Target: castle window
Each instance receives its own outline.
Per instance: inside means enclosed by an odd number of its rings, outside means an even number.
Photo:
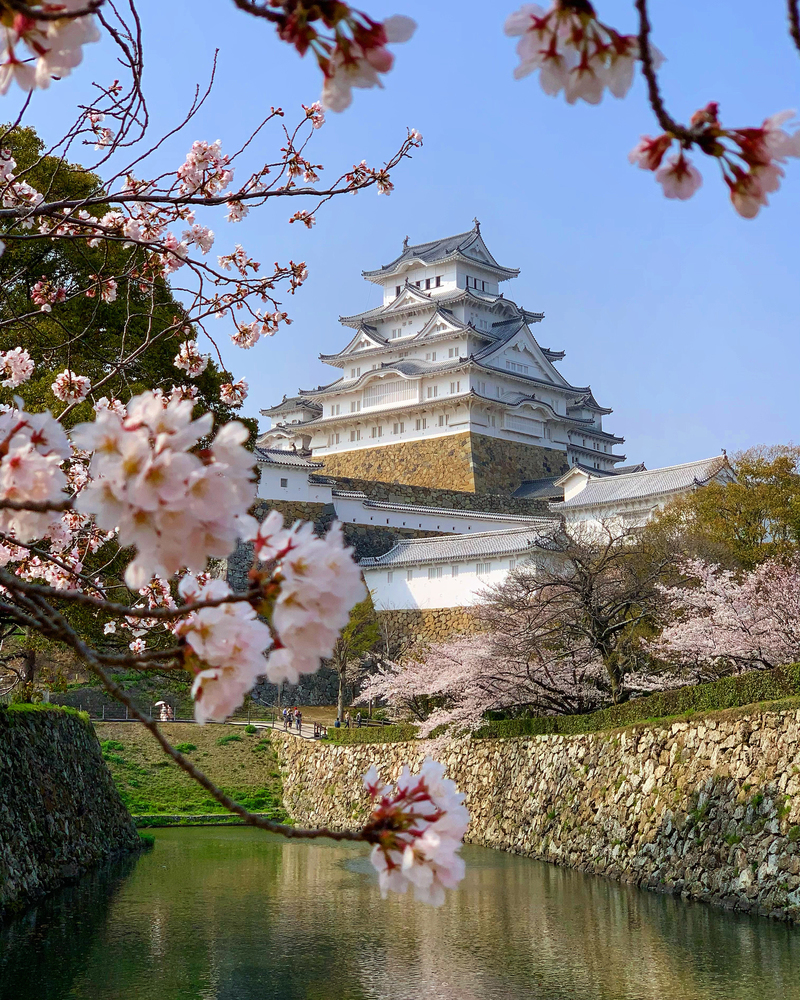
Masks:
[[[328,446],[332,446],[340,443],[340,437],[339,433],[335,433],[328,436]]]
[[[431,352],[426,353],[425,359],[429,361],[433,361],[435,362],[437,358],[437,355],[435,351]]]
[[[401,329],[399,328],[395,328],[397,329],[392,329],[391,333],[391,337],[392,339],[396,339],[400,337],[401,335]]]
[[[509,370],[521,373],[527,375],[529,371],[529,366],[520,364],[510,361],[506,361],[506,368]]]
[[[361,435],[360,430],[352,430],[350,433],[350,441],[355,442],[360,441]]]
[[[442,427],[449,424],[449,415],[440,415],[438,418],[438,426]]]
[[[455,393],[460,392],[460,380],[450,383],[450,392],[451,394]]]
[[[331,406],[331,416],[339,415],[341,411],[341,404],[335,404]]]
[[[404,422],[397,422],[393,424],[393,433],[395,435],[404,433]]]
[[[476,564],[476,572],[478,576],[483,576],[488,575],[491,571],[491,562],[480,562]]]
[[[283,489],[288,487],[288,478],[281,478],[280,481],[280,485]]]
[[[417,288],[420,288],[421,284],[421,282],[420,281],[416,281],[415,284]]]
[[[416,429],[417,431],[421,430],[425,430],[427,427],[427,418],[416,418]]]
[[[440,579],[442,576],[442,567],[436,567],[432,566],[428,568],[428,580],[436,579]]]
[[[355,378],[361,375],[361,368],[359,367],[357,368],[352,368],[351,371],[351,378]]]
[[[409,581],[413,580],[413,569],[408,569],[407,572],[406,577],[407,581]]]
[[[516,566],[516,559],[514,558],[510,558],[509,561],[509,570],[514,570]]]
[[[459,567],[457,564],[453,564],[451,568],[451,576],[454,578],[458,577],[459,571]]]
[[[395,291],[396,297],[400,295],[401,290],[401,286],[397,285],[399,286],[396,286]]]
[[[460,356],[460,346],[455,346],[457,347],[449,348],[448,355],[449,358],[458,357]]]
[[[350,411],[351,413],[355,412],[359,412],[361,408],[361,401],[352,401],[350,405]]]
[[[383,429],[381,425],[371,427],[371,438],[378,438],[382,437],[382,433]]]
[[[387,572],[387,583],[392,583],[393,581],[393,573],[394,572],[391,571]]]
[[[434,398],[438,397],[438,386],[427,386],[427,398]]]
[[[496,416],[492,414],[487,414],[487,425],[491,427],[496,427]]]
[[[441,286],[441,278],[442,277],[438,276],[435,279],[435,287],[437,287],[437,288]]]
[[[429,290],[431,286],[431,279],[429,278],[425,280],[425,286],[426,290]]]

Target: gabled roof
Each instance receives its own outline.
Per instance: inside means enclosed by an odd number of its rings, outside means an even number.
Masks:
[[[414,310],[419,311],[433,306],[454,305],[471,299],[485,306],[493,306],[500,304],[504,309],[513,311],[516,315],[520,314],[519,307],[501,294],[486,292],[471,288],[467,289],[457,288],[438,294],[428,293],[407,283],[399,296],[390,302],[351,316],[340,316],[339,320],[344,325],[356,328],[371,320],[389,320],[395,313],[399,316]],[[535,321],[540,321],[544,314],[531,314]]]
[[[684,492],[699,486],[703,486],[722,474],[732,479],[733,475],[725,454],[711,458],[653,470],[606,476],[597,476],[597,470],[591,470],[592,474],[583,490],[558,506],[559,510],[615,504],[620,502],[653,499],[654,503],[660,495]]]
[[[633,464],[626,466],[622,466],[614,468],[613,473],[617,475],[647,471],[644,461],[639,463]]]
[[[530,499],[538,499],[559,500],[563,499],[563,490],[555,485],[558,476],[553,476],[540,479],[523,481],[517,489],[512,493],[512,497],[516,497]]]
[[[582,408],[588,409],[601,414],[606,415],[611,414],[614,410],[607,408],[601,407],[594,397],[590,389],[589,391],[583,394],[570,402],[569,407]]]
[[[358,328],[356,333],[342,350],[335,354],[320,354],[319,359],[327,363],[333,364],[337,361],[342,361],[361,351],[384,348],[388,345],[388,341],[377,332],[376,328],[367,324],[361,324]],[[362,338],[366,338],[371,342],[369,347],[364,347],[356,350],[358,344]]]
[[[278,415],[282,413],[295,411],[299,409],[307,409],[315,411],[321,410],[321,405],[299,395],[292,397],[284,396],[282,401],[278,404],[270,408],[262,409],[259,411],[262,415],[269,416]]]
[[[424,243],[409,245],[406,240],[401,254],[390,263],[374,270],[361,272],[364,277],[377,283],[413,264],[431,265],[459,258],[494,272],[500,281],[515,277],[519,274],[519,269],[508,268],[499,264],[488,250],[480,233],[478,222],[471,231]]]
[[[513,556],[530,552],[551,533],[558,521],[542,518],[525,526],[486,532],[434,537],[430,538],[402,540],[382,556],[364,558],[359,562],[362,568],[392,568],[445,562]]]
[[[268,449],[256,447],[254,453],[259,464],[273,465],[306,469],[310,471],[322,468],[324,463],[311,461],[308,457],[292,451],[286,451],[278,449]]]

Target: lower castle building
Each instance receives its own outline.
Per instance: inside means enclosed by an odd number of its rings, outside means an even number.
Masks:
[[[500,283],[516,277],[520,271],[500,265],[487,249],[477,221],[470,232],[411,246],[406,238],[401,254],[389,264],[362,274],[383,291],[380,306],[339,320],[355,332],[343,350],[320,358],[342,372],[333,382],[305,390],[260,413],[273,419],[273,425],[258,440],[259,447],[309,454],[327,475],[473,492],[511,494],[523,481],[558,476],[576,465],[608,473],[626,457],[614,451],[625,440],[603,429],[603,417],[612,411],[598,404],[589,386],[571,386],[555,368],[565,353],[540,346],[532,330],[545,317],[515,304],[500,291]]]

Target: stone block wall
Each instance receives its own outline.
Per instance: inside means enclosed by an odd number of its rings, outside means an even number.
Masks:
[[[537,858],[656,890],[737,910],[797,923],[800,919],[800,711],[720,713],[693,721],[578,736],[547,736],[523,739],[464,741],[440,752],[439,758],[465,795],[471,818],[468,841]],[[395,779],[406,762],[416,771],[426,753],[426,742],[337,746],[311,743],[281,738],[285,807],[298,824],[353,828],[362,822],[369,809],[360,778],[373,762],[385,780]]]
[[[324,456],[314,456],[323,462],[325,475],[460,491],[480,494],[493,493],[509,495],[523,480],[541,478],[566,472],[568,467],[565,452],[466,432],[443,437],[417,441],[400,442],[375,448],[366,448]]]
[[[385,623],[388,634],[399,639],[400,643],[405,646],[425,645],[443,640],[455,635],[479,631],[478,623],[468,608],[452,607],[454,608],[388,610],[378,612],[378,617]]]
[[[132,820],[123,804],[102,757],[100,745],[90,723],[79,716],[52,709],[22,711],[0,708],[0,919],[24,907],[67,882],[73,881],[92,867],[115,856],[138,849],[141,843]]]

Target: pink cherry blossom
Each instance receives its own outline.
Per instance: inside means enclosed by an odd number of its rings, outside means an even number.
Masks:
[[[741,575],[698,561],[689,562],[683,569],[698,582],[696,586],[668,589],[664,593],[672,600],[677,616],[676,621],[665,629],[653,648],[656,655],[690,663],[733,663],[740,667],[772,667],[795,662],[800,658],[800,561],[796,559],[787,563],[770,559],[751,572]]]
[[[207,254],[213,246],[214,240],[214,232],[207,227],[197,224],[193,224],[190,229],[183,232],[183,240],[187,243],[191,242],[197,245],[203,254]]]
[[[283,528],[283,516],[273,510],[260,526],[255,541],[255,553],[260,561],[274,565],[275,578],[280,584],[280,590],[274,606],[272,624],[276,639],[275,646],[268,659],[267,675],[274,684],[284,680],[296,684],[300,675],[317,671],[321,659],[330,657],[340,631],[347,623],[351,608],[364,597],[365,591],[359,568],[352,558],[352,550],[345,547],[340,523],[335,522],[323,538],[316,537],[311,522],[297,523],[288,529]]]
[[[656,179],[662,186],[666,197],[670,199],[688,200],[702,185],[702,176],[695,166],[681,152],[676,156],[672,156],[656,170],[655,175]]]
[[[124,420],[110,409],[100,411],[93,422],[81,424],[71,432],[75,445],[93,453],[90,469],[92,480],[76,501],[78,511],[94,515],[100,529],[118,531],[120,544],[136,548],[136,555],[124,574],[127,585],[135,589],[148,585],[154,574],[167,579],[183,567],[195,573],[203,571],[208,558],[225,558],[234,548],[237,538],[253,538],[258,524],[247,512],[255,497],[252,454],[243,447],[249,436],[247,428],[234,421],[221,427],[208,449],[199,455],[189,451],[211,432],[213,420],[210,414],[192,421],[192,400],[165,402],[159,395],[150,391],[131,399]]]
[[[54,394],[59,400],[69,403],[81,401],[87,396],[91,388],[91,382],[87,377],[78,375],[66,368],[62,373],[57,376],[51,387]]]
[[[321,102],[323,108],[336,112],[344,111],[352,102],[352,88],[362,89],[383,86],[380,75],[389,71],[393,64],[393,56],[385,46],[388,43],[401,43],[410,39],[416,29],[416,22],[399,14],[386,19],[381,25],[373,23],[372,31],[359,33],[352,41],[342,40],[323,67],[325,78]]]
[[[209,356],[200,354],[196,340],[187,340],[182,343],[180,349],[173,362],[176,367],[185,371],[192,378],[196,378],[206,369],[209,360]]]
[[[220,386],[220,398],[223,403],[231,407],[237,408],[242,406],[248,394],[248,384],[245,379],[241,379],[235,383],[225,383]]]
[[[91,275],[91,278],[95,283],[86,290],[85,295],[89,298],[94,298],[99,294],[102,301],[108,303],[115,301],[117,296],[117,283],[115,279],[111,278],[102,278],[97,275]]]
[[[34,284],[31,290],[31,300],[36,304],[40,306],[41,311],[46,312],[52,311],[52,305],[66,300],[66,290],[63,286],[55,285],[48,279],[44,275],[40,280]]]
[[[632,85],[635,63],[639,56],[638,38],[634,35],[623,35],[598,20],[590,3],[582,4],[580,11],[570,4],[556,0],[548,11],[535,4],[527,4],[508,17],[505,24],[505,34],[520,39],[516,47],[520,62],[513,75],[518,79],[538,70],[542,89],[553,97],[563,90],[568,103],[572,104],[581,99],[591,104],[599,104],[606,88],[617,98],[624,97]],[[663,62],[663,55],[651,46],[651,57],[656,68]]]
[[[244,601],[197,610],[179,624],[175,632],[183,638],[198,661],[192,693],[195,701],[195,716],[198,722],[222,721],[241,705],[244,697],[266,670],[265,651],[273,644],[269,627],[259,620],[253,607]],[[226,597],[232,593],[225,581],[213,580],[201,587],[191,575],[181,581],[179,592],[184,599],[193,601]]]
[[[469,814],[463,803],[464,795],[458,791],[453,781],[444,777],[443,766],[426,756],[418,775],[412,775],[405,766],[394,790],[380,781],[377,768],[373,765],[363,777],[364,784],[374,803],[366,829],[377,838],[370,860],[378,873],[382,897],[386,897],[389,891],[404,894],[412,885],[416,899],[438,907],[445,901],[445,889],[456,888],[465,875],[465,864],[459,853],[469,822]]]
[[[182,194],[191,194],[218,195],[225,191],[233,179],[233,169],[228,156],[222,153],[220,139],[211,144],[198,139],[193,143],[184,163],[177,171],[180,182],[180,190]]]
[[[639,143],[631,151],[628,155],[629,161],[643,169],[654,171],[659,167],[666,152],[672,144],[672,137],[665,133],[655,139],[648,136],[642,136]]]
[[[10,351],[0,352],[0,374],[5,376],[0,384],[9,388],[15,388],[29,379],[33,373],[35,365],[28,351],[18,346]]]
[[[0,94],[5,94],[13,79],[25,91],[37,88],[47,88],[52,77],[64,78],[82,61],[82,45],[99,40],[95,17],[91,15],[75,18],[58,18],[54,20],[41,20],[20,12],[10,25],[4,25],[0,34]],[[58,6],[42,3],[31,3],[29,7],[51,10],[77,11],[85,6],[83,0],[60,0]],[[31,57],[37,60],[35,64],[26,61]],[[21,51],[23,45],[27,51]]]

